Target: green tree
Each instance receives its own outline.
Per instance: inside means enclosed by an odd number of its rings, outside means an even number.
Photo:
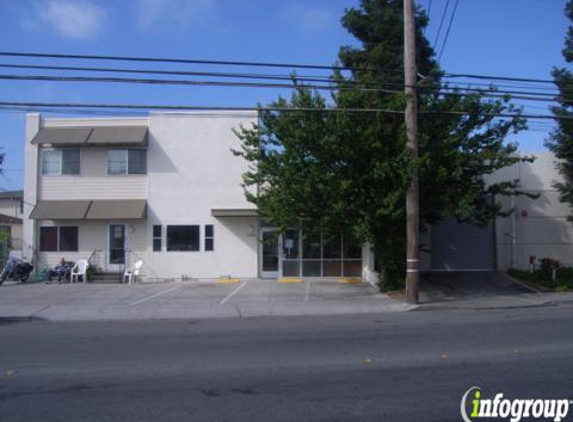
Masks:
[[[524,121],[519,117],[500,119],[493,116],[498,113],[517,112],[509,102],[509,98],[486,100],[479,95],[440,95],[440,73],[431,47],[422,33],[428,19],[422,10],[417,9],[418,71],[427,77],[420,92],[420,108],[427,114],[420,115],[420,158],[415,162],[405,148],[405,131],[402,114],[389,112],[262,111],[258,125],[236,131],[242,142],[241,149],[234,152],[252,163],[251,169],[244,175],[244,185],[252,191],[246,195],[271,222],[283,228],[297,224],[308,230],[321,229],[328,232],[347,231],[364,241],[372,244],[384,272],[383,288],[397,288],[404,277],[405,265],[405,192],[415,168],[419,168],[421,199],[421,229],[450,216],[476,224],[485,224],[497,215],[508,213],[491,197],[519,193],[516,181],[487,185],[483,177],[520,160],[514,154],[517,145],[503,142],[507,134],[523,129]],[[404,95],[368,89],[374,87],[398,90],[403,88],[403,55],[402,0],[362,0],[359,8],[346,10],[342,25],[362,43],[361,47],[341,47],[339,57],[342,66],[358,69],[348,74],[336,71],[332,78],[340,89],[331,100],[338,108],[372,108],[388,110],[404,110]],[[299,85],[288,101],[282,97],[270,105],[274,108],[327,108],[327,101],[316,92]],[[455,114],[466,110],[472,114]]]
[[[546,143],[547,147],[551,150],[560,161],[557,165],[559,171],[563,178],[563,182],[554,182],[554,186],[559,190],[561,201],[573,207],[573,119],[573,85],[573,74],[569,69],[563,68],[554,68],[552,73],[555,83],[559,90],[559,106],[552,107],[552,111],[557,118],[557,129],[552,133],[550,138]],[[573,26],[569,26],[567,35],[565,41],[565,46],[562,52],[567,63],[573,62]],[[569,20],[573,22],[573,0],[569,0],[565,9],[565,13]],[[573,215],[569,215],[569,220],[573,223]],[[568,118],[563,120],[562,116]]]

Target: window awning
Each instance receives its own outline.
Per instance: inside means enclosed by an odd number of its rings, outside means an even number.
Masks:
[[[92,127],[65,128],[57,127],[42,128],[32,140],[32,144],[48,144],[71,145],[85,144],[92,130]]]
[[[33,219],[48,219],[53,220],[72,219],[76,220],[91,219],[142,219],[146,217],[146,200],[57,200],[52,201],[39,201],[29,216]]]
[[[33,219],[84,219],[86,215],[91,202],[88,200],[54,200],[52,201],[39,201],[34,208],[29,217]]]
[[[64,127],[49,127],[40,129],[36,136],[31,140],[32,144],[40,144],[92,146],[119,146],[123,145],[128,146],[146,146],[148,139],[148,126],[87,126],[74,128]]]
[[[259,215],[257,209],[211,209],[211,215],[214,217],[258,217]]]
[[[93,200],[86,217],[88,219],[142,219],[146,217],[146,200]]]
[[[145,126],[114,126],[110,127],[94,127],[92,132],[87,141],[88,144],[97,145],[138,145],[143,146],[147,145],[148,133],[148,128]]]

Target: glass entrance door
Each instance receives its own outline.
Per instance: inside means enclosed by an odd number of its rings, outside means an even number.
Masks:
[[[125,225],[113,224],[109,226],[108,264],[107,265],[109,271],[120,271],[124,269],[126,263],[125,259],[126,255],[126,229]]]
[[[300,277],[300,231],[297,229],[287,229],[282,237],[282,276],[287,277]]]
[[[277,278],[279,274],[279,231],[272,229],[261,229],[261,242],[260,246],[261,252],[261,278]]]

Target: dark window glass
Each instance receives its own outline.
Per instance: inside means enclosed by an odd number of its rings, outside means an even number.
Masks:
[[[200,239],[200,226],[196,225],[174,225],[172,226],[167,226],[167,251],[199,251]]]
[[[58,227],[40,227],[40,251],[44,251],[48,252],[53,251],[57,251],[58,241],[57,242],[58,232]]]
[[[213,251],[214,249],[214,226],[212,225],[206,225],[205,228],[205,251]]]
[[[340,261],[323,261],[323,277],[340,277],[341,275],[342,266],[342,262]]]
[[[303,277],[320,277],[321,275],[321,262],[320,260],[314,261],[307,261],[303,260]]]
[[[62,157],[62,168],[61,173],[64,175],[76,175],[80,174],[80,149],[61,149]]]
[[[341,235],[330,235],[324,234],[324,246],[323,255],[324,259],[341,259]]]
[[[128,151],[128,174],[146,174],[146,150],[142,149],[133,149]]]
[[[153,228],[153,251],[161,251],[162,247],[162,229],[161,225],[154,225]]]
[[[21,215],[24,211],[23,212],[24,208],[24,204],[23,200],[20,200],[19,203],[20,211]]]
[[[344,254],[343,259],[361,259],[362,255],[362,247],[359,241],[353,236],[349,234],[344,234],[343,240],[344,248]]]
[[[78,251],[78,227],[60,227],[59,246],[59,251]]]
[[[321,259],[321,238],[320,233],[316,234],[305,234],[303,237],[303,259]]]

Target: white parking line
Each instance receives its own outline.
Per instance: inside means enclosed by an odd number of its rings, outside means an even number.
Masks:
[[[235,289],[228,294],[225,298],[220,301],[220,303],[221,305],[225,303],[226,302],[240,290],[246,285],[248,284],[248,281],[245,281]]]
[[[180,288],[183,286],[176,286],[171,288],[154,294],[137,301],[130,303],[131,306],[137,305],[142,303],[146,301],[156,297],[167,293]]]
[[[310,285],[312,281],[309,280],[306,284],[305,293],[304,302],[308,302],[309,296]]]

